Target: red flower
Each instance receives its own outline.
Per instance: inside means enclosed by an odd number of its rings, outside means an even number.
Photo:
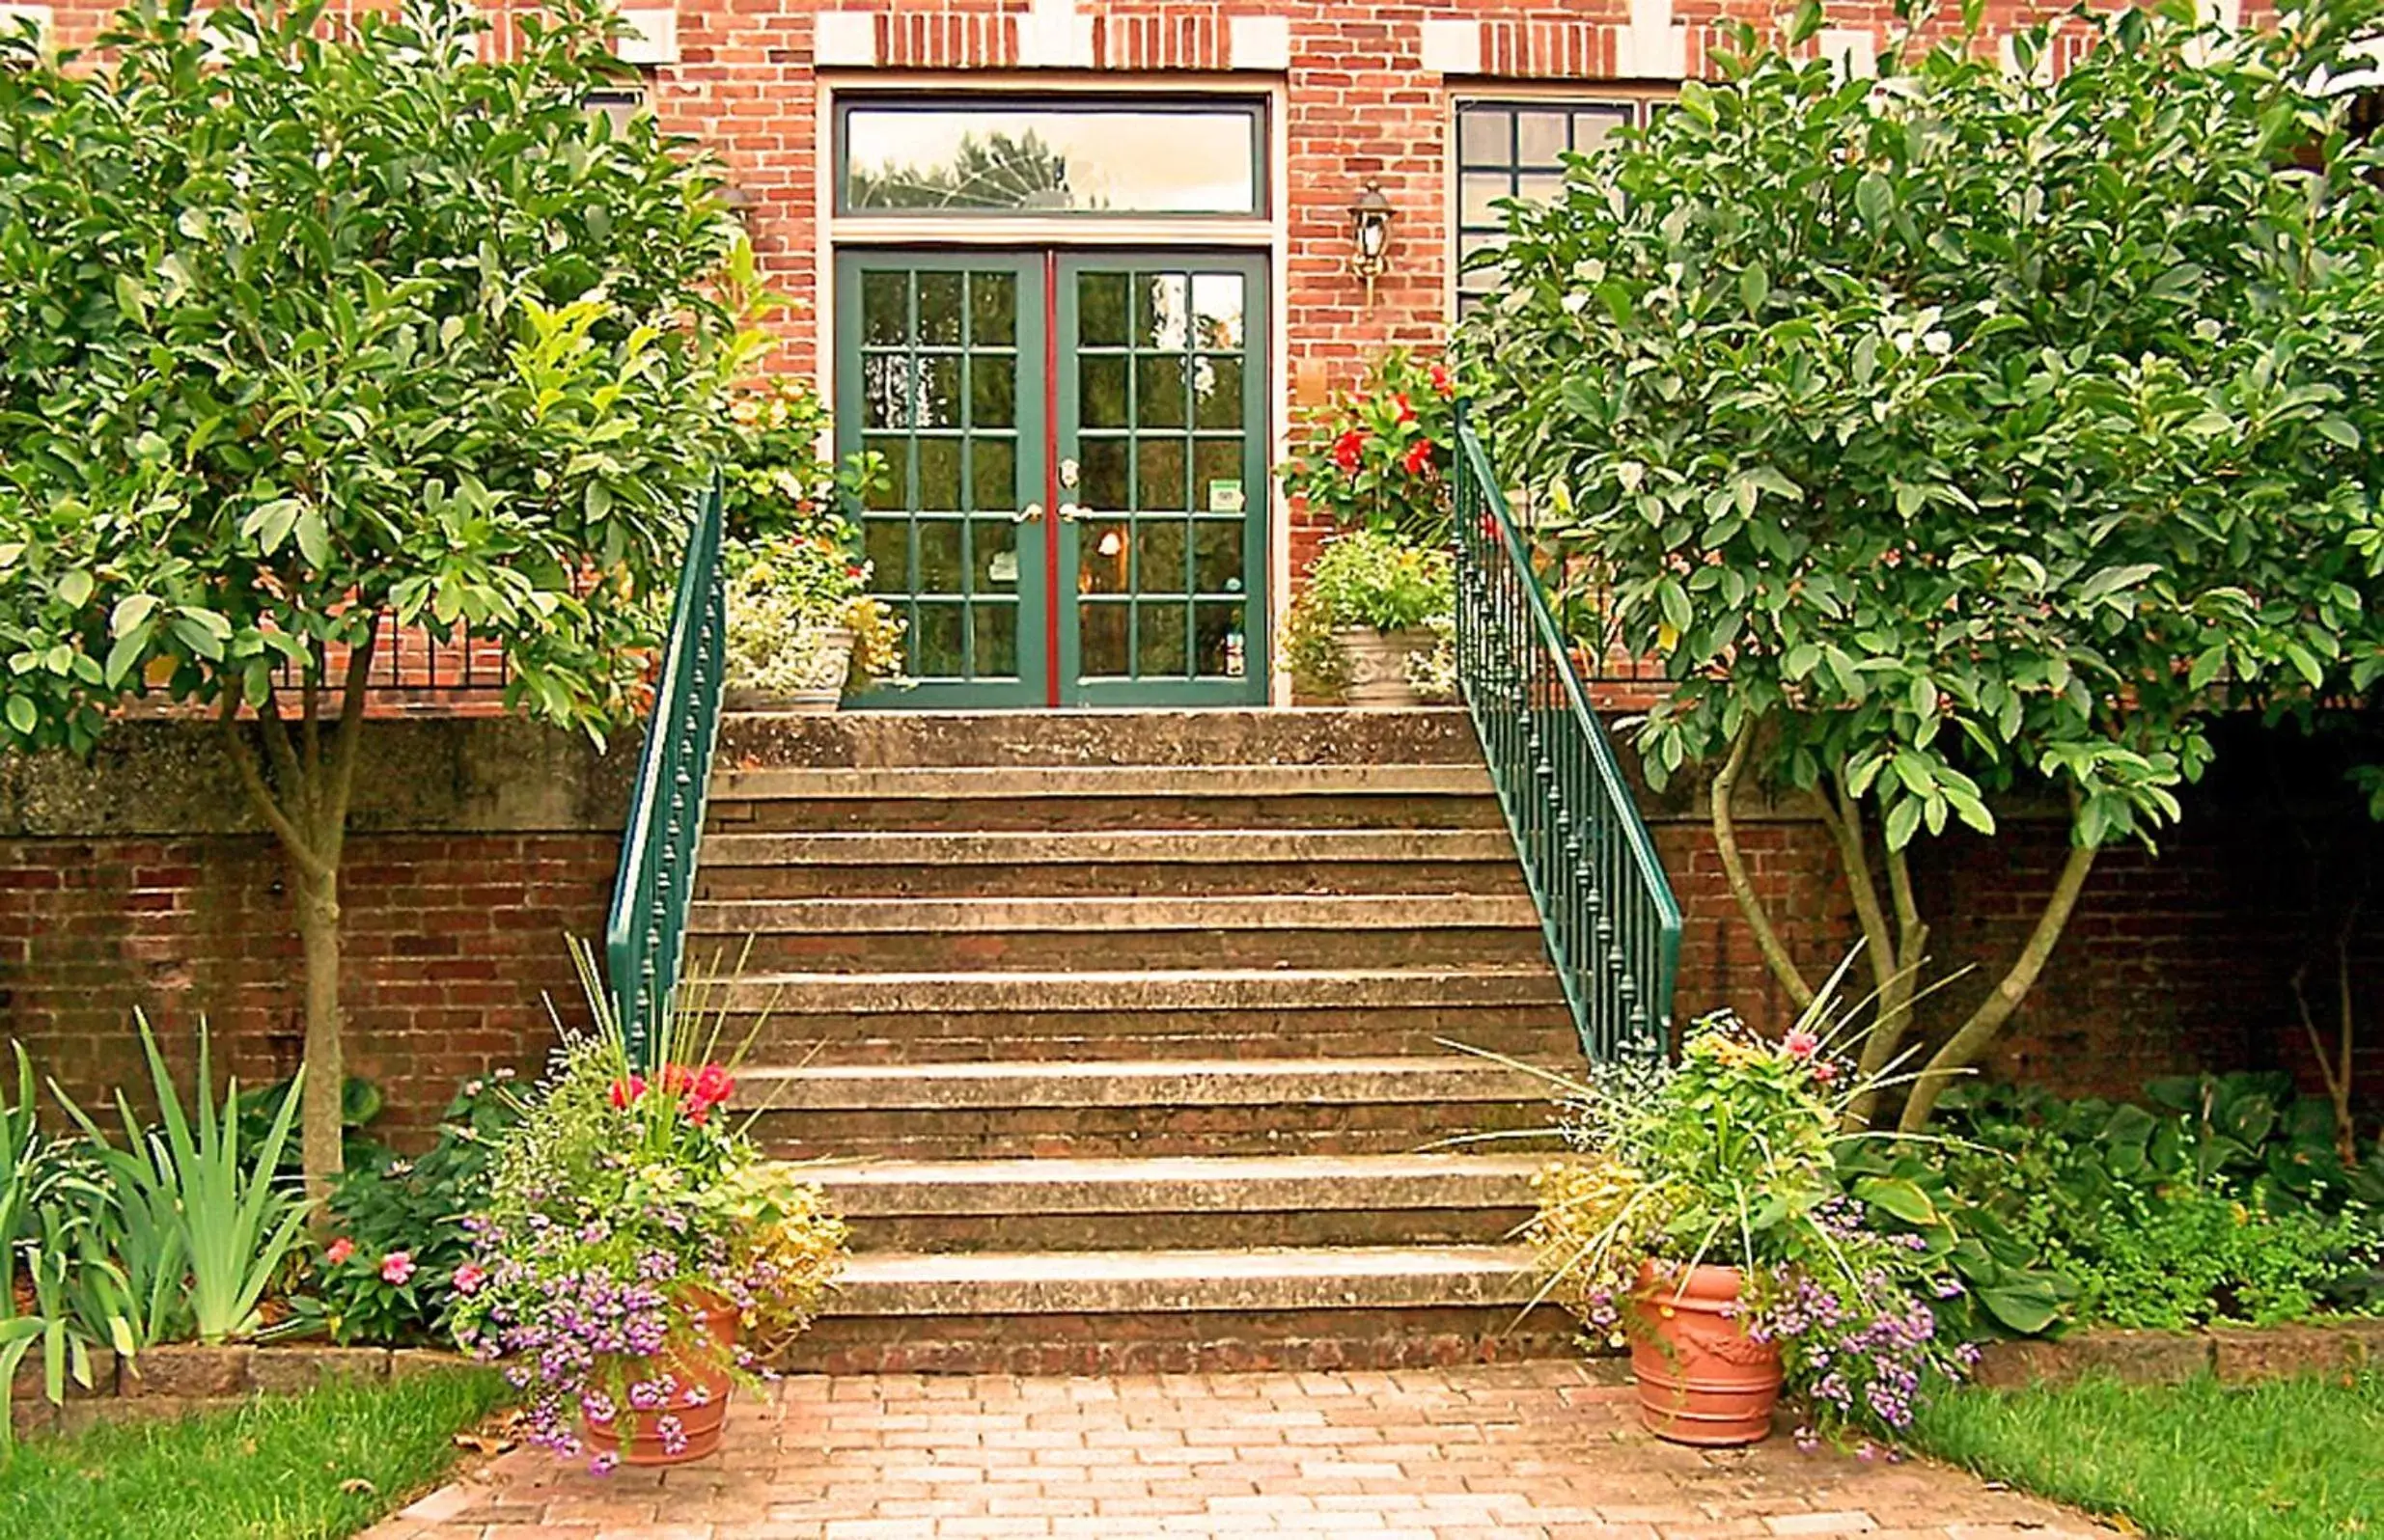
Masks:
[[[610,1088],[611,1103],[616,1108],[625,1108],[644,1094],[647,1085],[643,1078],[632,1073],[624,1080],[617,1080]]]
[[[1395,394],[1393,399],[1397,407],[1398,421],[1403,424],[1415,422],[1416,416],[1407,394],[1402,392]]]
[[[1362,429],[1351,428],[1337,439],[1331,452],[1334,460],[1344,472],[1355,474],[1361,462],[1365,442],[1365,435]]]
[[[351,1238],[341,1236],[334,1239],[325,1249],[325,1260],[332,1266],[342,1265],[351,1257],[355,1249]]]
[[[1449,371],[1444,364],[1435,361],[1429,368],[1430,383],[1435,392],[1445,399],[1454,396],[1454,382]]]
[[[681,1096],[691,1084],[693,1077],[683,1065],[670,1064],[665,1067],[662,1084],[665,1093],[676,1099]]]
[[[1433,446],[1430,440],[1421,438],[1412,444],[1402,459],[1402,465],[1409,475],[1422,476],[1429,466]]]
[[[723,1067],[716,1063],[706,1063],[694,1079],[691,1088],[691,1100],[707,1106],[719,1104],[729,1099],[734,1089],[734,1081]]]

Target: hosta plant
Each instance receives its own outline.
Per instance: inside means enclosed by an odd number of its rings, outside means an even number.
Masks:
[[[582,1423],[592,1429],[667,1407],[654,1425],[666,1454],[674,1453],[691,1387],[722,1386],[762,1370],[763,1355],[803,1329],[841,1259],[845,1230],[796,1169],[768,1163],[726,1106],[735,1089],[734,1056],[718,1057],[719,1037],[693,1008],[680,1009],[654,1063],[633,1059],[583,952],[596,1030],[568,1034],[520,1124],[506,1137],[492,1164],[487,1206],[468,1220],[474,1249],[455,1275],[457,1338],[468,1353],[501,1367],[528,1401],[532,1440],[564,1455],[583,1452]],[[712,1324],[727,1310],[737,1315],[742,1344],[723,1339]],[[601,1449],[591,1465],[609,1470],[614,1455]]]

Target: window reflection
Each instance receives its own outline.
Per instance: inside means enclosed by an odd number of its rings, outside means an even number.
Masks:
[[[1178,214],[1255,214],[1263,210],[1258,178],[1258,113],[1249,106],[1185,107],[1174,110],[1044,105],[997,110],[867,103],[848,106],[844,119],[844,208],[853,211],[1019,212],[1053,211]]]

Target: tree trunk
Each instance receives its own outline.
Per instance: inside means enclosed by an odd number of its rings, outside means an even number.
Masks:
[[[341,944],[337,867],[321,877],[302,873],[294,885],[296,917],[304,963],[304,1060],[307,1070],[301,1103],[301,1146],[309,1200],[320,1209],[344,1170],[344,1099],[345,1078],[340,996]]]
[[[260,731],[273,774],[269,784],[238,717],[239,696],[226,696],[219,720],[226,745],[253,808],[279,840],[291,869],[294,912],[302,946],[305,1086],[302,1093],[300,1142],[306,1189],[319,1224],[327,1219],[326,1204],[344,1170],[345,1071],[340,997],[341,944],[338,877],[376,620],[349,654],[335,742],[326,757],[318,710],[324,669],[319,642],[302,690],[302,716],[294,738],[274,696],[268,692],[259,715]]]
[[[1710,818],[1717,851],[1728,883],[1767,966],[1800,1012],[1811,1007],[1816,993],[1803,976],[1778,934],[1765,906],[1747,870],[1737,842],[1732,800],[1757,728],[1751,720],[1742,727],[1708,789]]]

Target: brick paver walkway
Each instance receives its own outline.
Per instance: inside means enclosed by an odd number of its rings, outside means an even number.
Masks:
[[[1748,1451],[1704,1453],[1659,1444],[1635,1428],[1629,1391],[1576,1362],[1447,1370],[1081,1379],[857,1377],[790,1379],[772,1398],[742,1397],[721,1456],[676,1471],[595,1475],[535,1450],[517,1450],[371,1531],[366,1540],[841,1540],[879,1537],[1095,1535],[1107,1537],[1322,1533],[1406,1540],[1593,1536],[1615,1540],[1866,1534],[1876,1540],[2037,1540],[2106,1532],[2075,1515],[1941,1468],[1798,1452],[1784,1437]]]

